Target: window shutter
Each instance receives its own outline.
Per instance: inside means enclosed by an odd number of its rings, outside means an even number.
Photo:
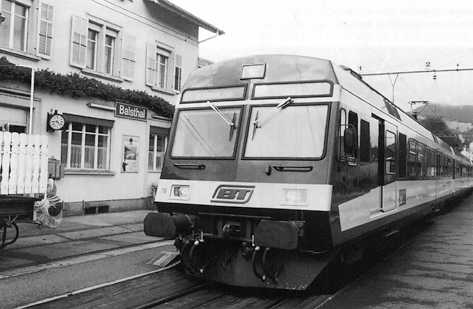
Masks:
[[[146,48],[146,85],[150,86],[154,86],[156,83],[156,44],[152,42],[151,43],[147,43]]]
[[[132,80],[134,77],[134,68],[136,60],[135,50],[136,48],[136,37],[131,34],[123,33],[122,40],[122,67],[121,74],[123,78]]]
[[[45,3],[41,3],[40,10],[39,21],[38,44],[38,54],[44,56],[51,56],[52,43],[53,37],[53,6]]]
[[[181,90],[182,74],[182,56],[178,54],[176,54],[175,59],[174,82],[174,90],[179,91]]]
[[[85,67],[86,58],[87,38],[88,27],[88,23],[87,19],[77,16],[72,16],[71,39],[71,46],[70,65],[77,66],[83,68]]]

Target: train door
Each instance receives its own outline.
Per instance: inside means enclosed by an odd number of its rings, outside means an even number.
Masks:
[[[397,185],[395,181],[396,179],[397,165],[397,127],[390,123],[385,121],[374,114],[372,118],[371,135],[372,139],[371,144],[373,154],[371,155],[377,158],[377,180],[379,191],[379,198],[377,204],[373,207],[372,211],[388,211],[397,207]]]

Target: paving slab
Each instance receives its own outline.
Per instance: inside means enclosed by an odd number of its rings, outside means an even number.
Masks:
[[[358,280],[341,291],[329,302],[324,305],[322,309],[358,308],[473,308],[473,196],[469,196],[456,207],[444,215],[434,218],[434,223],[418,235],[405,247],[398,251],[389,259],[380,263]]]
[[[50,234],[48,235],[43,235],[27,237],[23,237],[19,238],[16,242],[12,244],[7,247],[7,250],[36,246],[38,246],[56,243],[67,241],[69,239],[54,234]]]
[[[43,246],[9,250],[2,253],[7,257],[24,259],[26,257],[30,263],[45,263],[52,260],[100,251],[121,247],[120,245],[115,243],[103,241],[80,241],[73,241],[48,245],[49,246]],[[0,263],[0,270],[7,270],[15,266],[12,265]]]
[[[73,240],[78,240],[83,239],[94,238],[103,236],[108,235],[112,235],[124,233],[129,233],[129,230],[120,226],[113,226],[111,227],[106,227],[90,229],[70,232],[58,233],[59,236]]]
[[[100,238],[102,239],[114,241],[126,242],[136,244],[140,243],[153,242],[163,240],[163,238],[157,237],[148,236],[146,235],[141,231],[142,232],[136,232],[124,234],[110,236],[102,237]]]
[[[97,226],[102,226],[121,225],[133,223],[142,223],[146,215],[152,211],[148,210],[135,210],[137,211],[132,211],[112,213],[100,214],[95,215],[81,216],[65,217],[63,220],[63,224],[72,224],[70,223],[83,224]]]

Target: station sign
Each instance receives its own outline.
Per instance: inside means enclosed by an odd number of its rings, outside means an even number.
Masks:
[[[123,103],[119,102],[116,102],[115,112],[115,116],[129,119],[143,121],[147,121],[147,109],[144,107],[140,107]]]

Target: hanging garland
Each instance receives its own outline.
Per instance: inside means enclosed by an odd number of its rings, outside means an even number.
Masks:
[[[122,101],[137,105],[146,107],[160,115],[165,117],[172,118],[174,111],[174,106],[158,96],[152,96],[143,91],[124,89],[113,85],[107,84],[95,79],[82,76],[77,73],[70,73],[66,75],[50,71],[46,69],[35,71],[35,88],[47,90],[51,93],[70,96],[74,98],[90,98],[92,97],[109,101]],[[6,57],[0,57],[0,81],[15,81],[29,84],[31,80],[31,69],[16,65],[8,61]]]

